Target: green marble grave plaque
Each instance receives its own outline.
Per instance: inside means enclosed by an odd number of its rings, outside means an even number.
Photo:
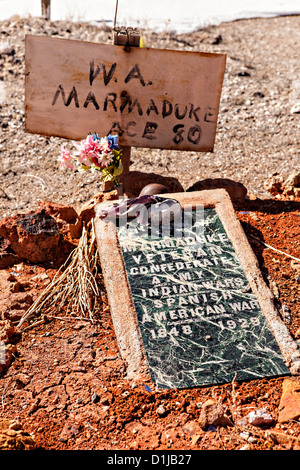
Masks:
[[[195,211],[189,214],[195,222],[185,232],[184,237],[176,236],[176,231],[183,226],[175,222],[174,232],[166,236],[149,236],[147,227],[139,225],[135,219],[123,227],[118,228],[118,234],[130,287],[152,380],[160,388],[185,388],[226,383],[236,380],[244,380],[285,375],[289,373],[274,337],[267,325],[259,304],[249,285],[234,248],[225,231],[218,215],[214,208],[205,208],[201,220],[195,216]]]

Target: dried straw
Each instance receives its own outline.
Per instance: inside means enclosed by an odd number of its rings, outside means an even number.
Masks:
[[[95,299],[99,294],[98,286],[96,281],[98,261],[98,256],[96,246],[96,240],[93,220],[92,219],[90,234],[84,225],[82,234],[77,247],[73,250],[64,264],[60,268],[51,282],[26,312],[21,319],[18,325],[19,328],[27,321],[33,317],[44,317],[33,324],[29,325],[30,327],[42,322],[45,319],[51,319],[59,311],[64,309],[64,315],[67,316],[85,318],[94,321],[93,314],[93,307],[95,303]]]

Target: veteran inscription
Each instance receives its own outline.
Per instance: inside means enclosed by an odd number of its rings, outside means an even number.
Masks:
[[[258,301],[252,292],[234,249],[214,208],[205,208],[202,220],[194,216],[194,222],[185,233],[184,237],[175,236],[179,221],[175,223],[174,229],[170,236],[149,236],[148,229],[133,221],[117,230],[122,251],[129,283],[152,379],[161,388],[179,388],[226,383],[231,381],[284,375],[289,373],[274,337],[268,327]]]
[[[59,136],[79,140],[95,130],[99,135],[118,134],[120,146],[148,147],[200,151],[213,151],[226,56],[222,54],[164,50],[104,45],[78,41],[27,35],[26,40],[25,125],[28,132]]]

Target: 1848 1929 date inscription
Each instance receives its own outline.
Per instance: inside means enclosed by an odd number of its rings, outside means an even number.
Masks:
[[[149,236],[146,228],[133,221],[126,226],[118,229],[118,234],[130,287],[152,379],[161,388],[182,388],[231,382],[235,378],[241,380],[282,375],[289,373],[274,337],[268,327],[257,300],[252,292],[235,251],[214,208],[204,208],[204,217],[198,218],[191,212],[194,221],[186,231],[184,237],[176,237],[176,224],[169,236]]]

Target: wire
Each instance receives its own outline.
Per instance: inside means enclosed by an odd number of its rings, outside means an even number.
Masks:
[[[117,14],[118,6],[118,0],[116,0],[115,14],[114,21],[114,29],[115,31],[116,23]]]

